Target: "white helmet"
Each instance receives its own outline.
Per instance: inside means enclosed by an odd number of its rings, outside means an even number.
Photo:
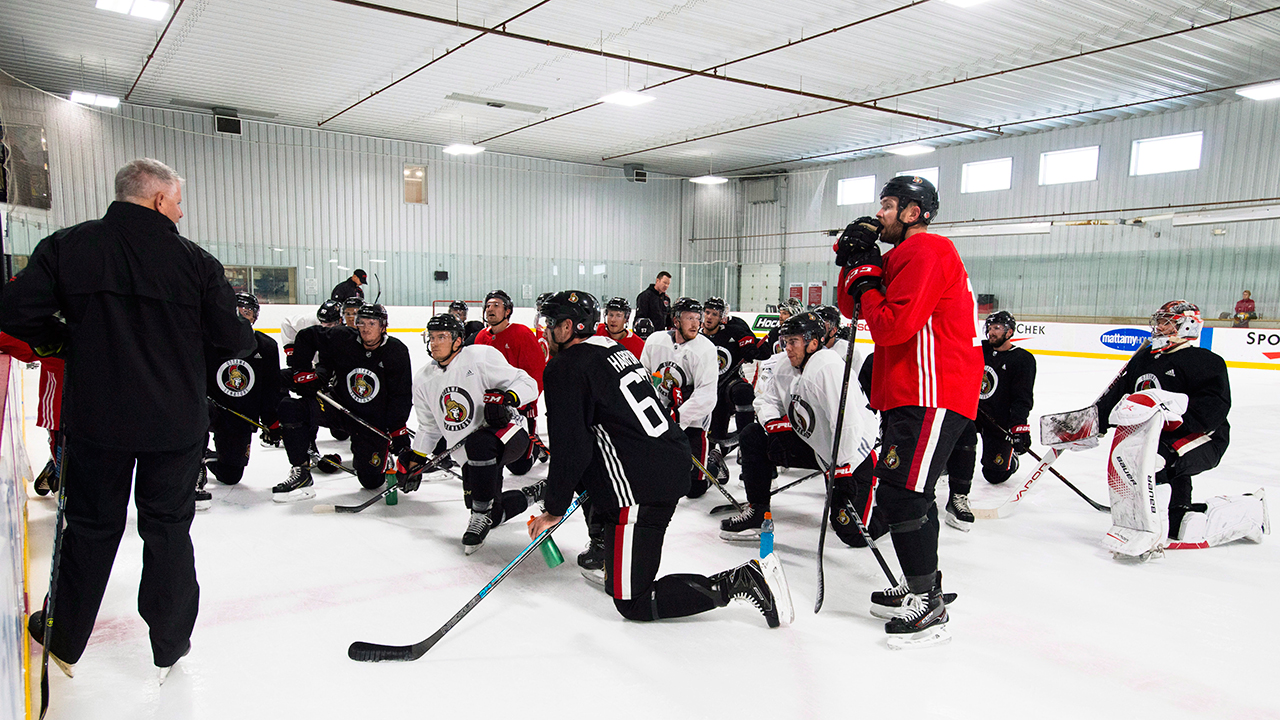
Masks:
[[[1151,342],[1151,351],[1157,353],[1181,344],[1191,339],[1199,337],[1203,323],[1200,311],[1196,305],[1184,300],[1175,300],[1166,303],[1151,316],[1150,325],[1152,329]],[[1166,322],[1174,324],[1175,331],[1170,334],[1161,333],[1160,326]]]

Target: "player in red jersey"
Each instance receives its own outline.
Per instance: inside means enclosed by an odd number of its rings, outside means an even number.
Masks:
[[[894,609],[898,615],[885,624],[893,645],[938,644],[949,639],[945,626],[948,620],[937,565],[938,511],[934,498],[936,482],[962,429],[976,416],[983,361],[977,329],[976,305],[968,274],[953,243],[945,237],[926,231],[939,206],[937,191],[929,181],[914,176],[898,176],[887,182],[880,194],[881,206],[875,218],[861,218],[850,224],[836,243],[837,264],[841,265],[839,302],[844,316],[865,318],[875,344],[870,404],[882,414],[882,451],[874,472],[879,481],[876,498],[893,536],[893,545],[905,577],[898,586],[872,595],[873,605]],[[877,240],[894,246],[882,259]]]
[[[624,346],[634,355],[639,358],[643,350],[645,340],[633,332],[627,329],[626,325],[630,317],[632,309],[628,301],[622,296],[610,298],[605,305],[605,321],[598,326],[595,335],[607,337]]]
[[[511,298],[504,290],[494,290],[485,296],[484,319],[487,326],[476,335],[474,343],[493,346],[501,352],[509,364],[528,373],[537,384],[538,393],[541,394],[543,387],[542,377],[546,362],[544,351],[528,326],[510,322],[514,306]],[[507,465],[512,474],[523,475],[529,471],[536,460],[546,461],[545,451],[540,441],[535,440],[530,443],[527,458]],[[528,431],[531,439],[536,438],[537,396],[518,410],[529,419]]]

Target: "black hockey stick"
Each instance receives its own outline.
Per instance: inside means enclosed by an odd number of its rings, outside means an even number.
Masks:
[[[379,429],[368,422],[360,418],[322,391],[316,391],[316,397],[328,403],[336,408],[341,412],[365,428],[387,441],[390,442],[391,438],[387,433]]]
[[[1110,507],[1096,502],[1069,481],[1055,468],[1050,464],[1047,468],[1049,472],[1060,480],[1095,509],[1104,512],[1110,513]],[[985,410],[978,408],[983,420],[989,425],[1002,433],[1007,443],[1013,446],[1013,438],[1007,429],[1001,428]],[[1042,457],[1032,450],[1028,448],[1026,452],[1039,463],[1043,463]]]
[[[349,514],[358,513],[374,504],[398,488],[398,483],[387,486],[376,496],[356,506],[313,505],[313,513],[340,513]],[[435,467],[445,458],[464,444],[468,438],[464,438],[453,446],[443,451],[407,473],[409,477],[421,474],[427,470]]]
[[[248,417],[248,416],[226,407],[219,403],[211,397],[207,397],[207,400],[215,407],[225,412],[229,413],[238,417],[255,426],[265,432],[270,432],[270,429],[261,423]]]
[[[691,455],[691,460],[696,467],[709,479],[710,483],[716,487],[732,504],[740,513],[744,510],[743,506],[728,492],[714,475],[710,473],[707,469],[696,457]]]
[[[556,524],[542,532],[449,620],[429,637],[413,645],[393,646],[358,641],[351,644],[348,650],[349,659],[364,662],[397,661],[410,661],[418,659],[426,653],[473,609],[521,562],[567,519],[587,497],[586,492],[576,497]]]
[[[838,453],[844,421],[845,407],[847,401],[852,362],[854,357],[858,317],[860,313],[860,302],[855,302],[852,325],[847,350],[833,442],[832,459],[825,480],[825,501],[821,521],[817,552],[817,586],[814,613],[818,613],[823,605],[824,597],[824,582],[823,559],[825,538],[831,506],[835,475],[838,465]],[[883,561],[877,549],[876,554],[883,566]],[[874,549],[868,534],[863,530],[864,534]],[[860,517],[857,521],[861,529]]]
[[[39,718],[43,720],[49,705],[49,686],[48,673],[49,649],[53,635],[56,592],[58,581],[62,546],[66,496],[66,468],[68,460],[66,451],[67,433],[65,429],[59,445],[56,451],[60,457],[58,464],[59,488],[55,517],[55,530],[51,561],[49,588],[45,605],[40,689],[41,693]]]
[[[824,472],[820,470],[809,474],[799,479],[786,484],[770,492],[770,497],[793,487],[823,473]],[[733,505],[726,504],[713,507],[708,514],[717,514],[735,509]]]
[[[899,582],[867,529],[858,511],[846,496],[844,501],[845,510],[853,517],[856,526],[867,545],[873,553],[878,563],[888,579],[891,586],[896,586]]]

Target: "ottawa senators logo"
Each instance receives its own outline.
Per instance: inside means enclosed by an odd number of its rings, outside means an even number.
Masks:
[[[243,397],[253,389],[255,378],[252,367],[242,359],[232,359],[223,363],[218,370],[218,383],[224,393],[232,397]]]
[[[1162,389],[1157,375],[1153,373],[1147,373],[1142,375],[1136,380],[1134,392],[1140,392],[1153,389]]]
[[[660,364],[653,374],[656,390],[667,408],[671,406],[671,398],[673,389],[686,387],[690,381],[684,369],[672,360]]]
[[[376,374],[366,368],[355,368],[346,375],[346,384],[349,394],[357,403],[368,403],[376,397],[380,389],[380,382]]]
[[[998,387],[999,377],[991,366],[986,365],[983,370],[983,374],[980,389],[980,399],[985,400],[990,399]]]
[[[440,406],[443,412],[445,430],[453,432],[458,432],[470,425],[474,414],[475,404],[469,393],[465,389],[455,386],[449,386],[444,389],[440,396]]]
[[[788,412],[793,431],[805,439],[810,438],[813,432],[815,416],[811,406],[804,399],[793,395]]]
[[[731,359],[728,349],[720,346],[716,346],[718,362],[718,374],[724,374],[730,365]]]
[[[994,464],[998,466],[1004,464],[1004,460],[1002,454],[997,454],[994,459]]]
[[[884,460],[885,467],[890,470],[894,470],[899,466],[900,462],[895,445],[889,447],[889,452],[885,455]]]
[[[381,467],[383,463],[380,454],[375,452],[370,457],[369,464],[374,467]]]

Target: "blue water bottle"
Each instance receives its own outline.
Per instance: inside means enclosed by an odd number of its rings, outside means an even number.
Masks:
[[[761,526],[760,543],[760,557],[764,558],[773,553],[774,537],[774,525],[770,511],[765,511],[764,518]]]

